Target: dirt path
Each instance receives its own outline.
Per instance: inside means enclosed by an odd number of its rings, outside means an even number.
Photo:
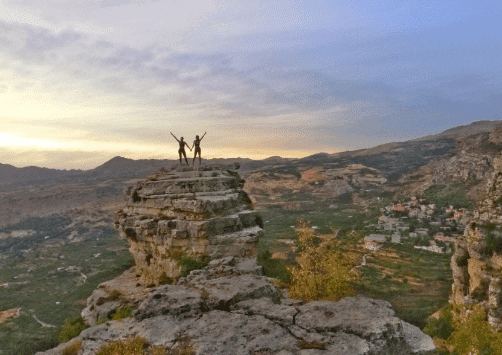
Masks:
[[[33,317],[38,323],[42,325],[42,327],[47,328],[55,328],[55,326],[53,325],[48,324],[43,322],[40,320],[34,315],[33,316]]]

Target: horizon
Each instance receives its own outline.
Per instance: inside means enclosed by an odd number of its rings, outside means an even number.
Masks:
[[[502,35],[498,26],[502,9],[497,1],[486,1],[482,5],[466,0],[450,4],[405,0],[398,5],[388,0],[373,2],[355,0],[349,4],[321,1],[278,0],[273,2],[258,1],[244,5],[234,1],[169,1],[103,0],[83,4],[76,0],[47,1],[42,6],[33,0],[6,0],[0,4],[0,163],[18,166],[35,166],[63,169],[93,169],[117,155],[131,159],[177,159],[177,142],[169,135],[171,131],[191,144],[195,136],[208,132],[202,143],[202,158],[229,158],[237,156],[258,160],[277,155],[286,158],[300,158],[323,152],[330,154],[369,148],[388,143],[405,141],[439,133],[450,128],[481,120],[498,119],[502,108],[502,56]]]
[[[322,152],[318,152],[307,155],[300,157],[286,157],[278,155],[274,155],[258,158],[253,159],[245,156],[231,157],[233,156],[223,157],[217,157],[203,158],[203,160],[228,159],[249,159],[258,161],[268,159],[275,157],[286,159],[300,159],[320,154],[333,154],[374,148],[385,144],[394,143],[400,143],[398,142],[386,142],[381,144],[370,147],[351,150],[347,150],[334,153]],[[85,171],[94,169],[103,165],[112,160],[116,158],[120,158],[132,160],[171,160],[178,161],[179,157],[171,158],[142,158],[142,157],[135,159],[118,155],[116,156],[110,157],[94,166],[82,169],[68,168],[70,169],[61,168],[40,166],[30,165],[20,166],[16,166],[12,164],[7,164],[15,167],[16,168],[25,168],[29,167],[46,168],[60,170],[78,170]],[[502,120],[481,120],[472,122],[466,125],[461,125],[452,128],[464,127],[474,123],[490,121],[489,122],[499,121],[502,124]],[[408,141],[430,137],[443,133],[451,129],[450,127],[449,129],[442,131],[438,133],[415,138],[406,141]],[[187,155],[188,160],[190,161],[190,157]],[[5,164],[5,163],[0,162],[0,165]]]

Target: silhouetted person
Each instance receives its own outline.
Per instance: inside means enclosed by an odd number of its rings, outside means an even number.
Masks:
[[[182,136],[180,140],[179,141],[173,133],[171,132],[170,132],[173,137],[177,140],[179,144],[179,148],[178,152],[179,154],[180,164],[182,164],[182,155],[183,155],[188,166],[189,164],[186,155],[185,148],[184,150],[185,144],[190,150],[190,151],[192,150],[188,145],[183,139],[184,139]]]
[[[198,152],[199,156],[199,164],[201,164],[201,152],[200,143],[202,139],[203,139],[207,132],[205,132],[203,136],[199,139],[199,137],[200,136],[196,135],[196,139],[194,141],[192,148],[195,146],[195,152],[193,160],[193,166]]]

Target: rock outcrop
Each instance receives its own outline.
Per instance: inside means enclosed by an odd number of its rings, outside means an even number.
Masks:
[[[126,190],[127,206],[117,214],[115,225],[123,238],[127,238],[130,244],[130,250],[139,271],[146,282],[158,285],[166,278],[178,277],[180,270],[178,256],[219,258],[231,255],[248,256],[255,256],[258,239],[262,232],[262,222],[256,211],[252,210],[251,201],[246,193],[242,191],[243,181],[235,171],[237,164],[227,165],[177,166],[165,170],[139,182]]]
[[[432,339],[418,328],[395,317],[389,302],[359,296],[344,298],[338,302],[320,301],[306,303],[288,298],[287,291],[280,290],[278,280],[266,277],[254,257],[258,237],[262,232],[258,215],[252,211],[248,196],[242,192],[242,181],[231,168],[219,166],[203,166],[198,168],[181,167],[160,173],[127,190],[127,207],[118,213],[116,226],[129,241],[137,265],[113,280],[100,284],[88,299],[82,317],[91,327],[83,331],[77,338],[39,355],[64,355],[70,347],[80,355],[93,355],[110,342],[126,340],[138,336],[143,338],[147,347],[156,347],[155,353],[173,354],[220,355],[306,355],[337,354],[346,355],[421,354],[435,349]],[[185,277],[180,277],[175,255],[207,256],[213,259],[203,269],[193,270]],[[172,277],[171,284],[160,284],[164,277]],[[122,319],[110,320],[121,314]]]
[[[359,296],[344,298],[338,302],[318,301],[302,304],[298,301],[285,298],[283,292],[274,285],[274,280],[261,275],[261,268],[257,266],[254,259],[228,257],[220,260],[216,260],[206,269],[192,271],[190,275],[179,279],[177,284],[158,286],[150,289],[146,297],[141,296],[132,317],[121,320],[105,322],[83,331],[78,337],[82,342],[80,355],[94,355],[100,347],[112,341],[121,340],[137,335],[145,338],[149,345],[163,347],[169,354],[188,342],[195,355],[206,355],[275,354],[280,355],[337,354],[352,355],[361,354],[391,354],[395,355],[421,353],[435,349],[431,339],[414,326],[396,318],[389,302]],[[43,355],[60,355],[69,343],[48,351]]]
[[[450,298],[450,303],[466,305],[480,304],[486,309],[489,322],[496,331],[502,329],[502,247],[502,232],[500,228],[502,221],[502,155],[494,159],[494,172],[488,181],[486,194],[464,230],[464,235],[455,240],[455,252],[452,256],[451,263],[453,274],[452,294]]]

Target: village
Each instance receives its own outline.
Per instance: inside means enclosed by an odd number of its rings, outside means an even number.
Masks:
[[[451,244],[455,238],[463,233],[464,226],[468,221],[472,215],[470,211],[464,208],[455,209],[452,205],[440,208],[423,198],[418,199],[414,196],[410,196],[410,200],[396,204],[392,203],[379,209],[383,213],[379,218],[377,224],[371,224],[367,226],[376,231],[364,237],[364,248],[371,250],[379,250],[385,242],[396,243],[401,243],[406,240],[413,243],[415,248],[437,253],[452,253]]]

